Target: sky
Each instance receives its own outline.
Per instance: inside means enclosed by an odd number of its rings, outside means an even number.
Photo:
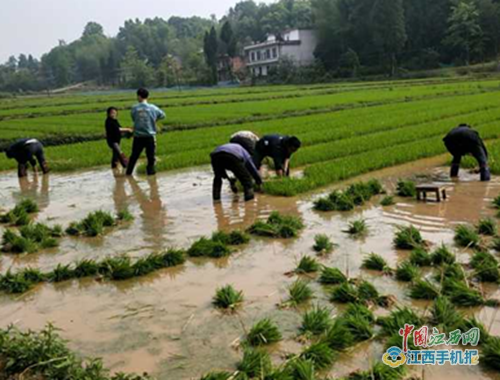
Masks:
[[[219,19],[239,0],[106,0],[2,0],[1,9],[0,36],[0,63],[4,62],[12,55],[17,56],[21,53],[30,54],[38,58],[57,44],[60,39],[70,42],[80,37],[87,22],[92,21],[100,23],[108,36],[116,35],[120,26],[128,19],[141,19],[159,17],[167,19],[171,16],[180,16],[184,17],[195,16],[209,17],[214,13]],[[273,0],[260,0],[256,2],[273,2]]]

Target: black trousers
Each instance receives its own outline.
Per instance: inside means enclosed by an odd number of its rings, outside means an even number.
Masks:
[[[36,168],[37,160],[44,173],[47,171],[46,162],[43,146],[40,142],[36,142],[25,146],[22,151],[17,158],[18,164],[18,175],[20,178],[26,176],[28,167],[27,168],[28,162],[34,168]]]
[[[453,158],[452,165],[460,165],[463,155],[471,154],[477,161],[480,167],[480,168],[484,168],[488,166],[488,156],[484,148],[479,145],[474,144],[466,149],[462,147],[458,148],[451,144],[444,142],[449,152],[452,154]]]
[[[144,150],[146,150],[147,162],[147,175],[155,175],[156,149],[156,137],[152,136],[150,137],[135,137],[133,141],[132,149],[132,153],[127,167],[127,175],[132,175],[136,164],[140,156]]]
[[[211,162],[214,173],[214,180],[213,185],[214,197],[220,194],[223,179],[229,179],[227,172],[228,171],[232,172],[236,178],[240,181],[244,188],[245,192],[253,190],[253,183],[252,176],[241,159],[231,154],[223,152],[211,154]]]
[[[118,163],[119,163],[125,168],[126,168],[128,164],[121,150],[121,147],[119,143],[115,142],[116,143],[109,144],[109,146],[112,152],[112,156],[111,163],[112,168],[116,168]]]

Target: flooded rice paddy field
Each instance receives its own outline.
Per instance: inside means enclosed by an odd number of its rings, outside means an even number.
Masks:
[[[245,229],[258,218],[265,218],[273,211],[302,216],[307,227],[298,239],[286,241],[253,238],[250,244],[225,260],[190,260],[182,267],[160,271],[147,277],[121,282],[86,280],[42,285],[21,296],[0,295],[0,328],[13,323],[22,328],[41,329],[48,322],[53,322],[72,348],[82,355],[102,357],[106,365],[114,371],[147,372],[161,379],[196,379],[210,370],[233,369],[241,354],[237,348],[239,339],[252,324],[265,317],[273,318],[280,327],[285,340],[271,349],[276,362],[287,353],[301,352],[301,345],[296,340],[303,310],[281,310],[276,305],[286,298],[286,287],[295,280],[283,274],[295,268],[299,258],[305,254],[314,255],[311,248],[316,234],[327,233],[338,246],[332,254],[320,259],[323,264],[339,268],[352,276],[362,276],[375,284],[381,293],[395,295],[400,303],[424,310],[429,304],[410,300],[406,285],[372,272],[360,270],[364,255],[371,252],[381,254],[393,268],[408,256],[408,252],[394,250],[392,240],[396,226],[412,224],[420,228],[425,239],[436,245],[442,242],[453,245],[453,227],[462,222],[474,223],[481,217],[495,215],[490,201],[500,193],[500,177],[487,184],[478,182],[478,176],[463,171],[459,182],[449,182],[440,157],[370,174],[362,179],[379,178],[391,192],[398,179],[420,173],[425,177],[444,181],[449,187],[449,199],[442,203],[419,203],[399,198],[393,207],[380,207],[378,197],[371,203],[350,213],[318,213],[312,210],[312,201],[318,194],[297,198],[277,198],[261,195],[247,204],[225,190],[222,204],[214,205],[211,200],[211,174],[208,168],[160,175],[156,178],[129,179],[105,169],[19,181],[12,172],[0,175],[0,207],[7,209],[27,196],[37,201],[41,211],[36,220],[65,226],[95,210],[120,211],[126,206],[136,218],[131,226],[113,231],[101,238],[63,238],[59,248],[25,256],[1,255],[0,273],[27,267],[51,270],[59,263],[123,254],[138,257],[170,247],[186,248],[196,239],[217,230]],[[373,341],[359,345],[341,356],[329,374],[333,377],[344,376],[354,370],[367,368],[382,355],[382,345]],[[210,305],[216,288],[230,283],[244,292],[245,302],[238,315],[223,315]],[[458,368],[445,366],[425,368],[424,379],[500,379],[498,374],[487,372],[481,367]],[[490,307],[472,310],[494,335],[500,335],[500,314]],[[367,219],[369,234],[363,240],[354,240],[342,232],[349,222],[360,217]],[[313,282],[317,303],[329,304],[327,292]],[[500,298],[498,285],[485,289],[490,297]],[[455,249],[461,262],[467,262],[471,252]],[[342,307],[330,304],[334,314]]]

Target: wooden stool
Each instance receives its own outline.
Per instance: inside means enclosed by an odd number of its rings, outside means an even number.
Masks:
[[[427,199],[427,193],[434,193],[436,196],[436,200],[437,202],[441,202],[441,200],[446,200],[447,198],[446,188],[442,186],[434,184],[428,184],[426,185],[419,185],[416,187],[417,193],[417,200],[421,201],[422,200],[426,201]]]

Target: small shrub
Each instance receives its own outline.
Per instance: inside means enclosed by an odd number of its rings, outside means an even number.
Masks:
[[[419,230],[413,226],[407,227],[399,227],[394,239],[394,244],[396,248],[405,250],[414,249],[422,246],[424,242]]]
[[[283,338],[276,324],[269,319],[263,319],[255,324],[249,332],[246,340],[248,344],[254,347],[266,345],[278,342]]]
[[[218,308],[222,309],[226,309],[235,310],[243,301],[243,291],[236,291],[233,286],[229,285],[217,289],[216,294],[213,299],[213,305]]]
[[[319,306],[315,306],[313,309],[305,313],[302,320],[302,324],[300,328],[300,331],[305,334],[306,333],[316,336],[323,334],[330,327],[332,322],[331,315],[331,311],[324,307]]]
[[[416,186],[415,182],[411,181],[399,180],[396,191],[398,196],[405,197],[409,197],[414,198],[416,195]]]
[[[308,256],[303,256],[305,257],[302,257],[295,271],[296,273],[301,274],[313,273],[317,272],[321,269],[321,265],[318,263],[316,259]]]
[[[459,225],[455,230],[455,235],[454,239],[455,243],[459,246],[464,247],[474,248],[478,246],[480,242],[480,237],[472,227],[465,225]]]
[[[490,218],[480,219],[476,228],[478,234],[490,236],[495,236],[497,233],[497,225],[495,221]]]
[[[418,266],[417,266],[413,264],[409,261],[405,261],[399,265],[398,266],[395,273],[397,281],[408,282],[412,282],[412,281],[420,276],[420,272]]]
[[[332,252],[334,248],[334,244],[333,244],[328,236],[323,234],[321,234],[315,236],[315,243],[313,247],[314,251],[320,254],[326,254]]]

